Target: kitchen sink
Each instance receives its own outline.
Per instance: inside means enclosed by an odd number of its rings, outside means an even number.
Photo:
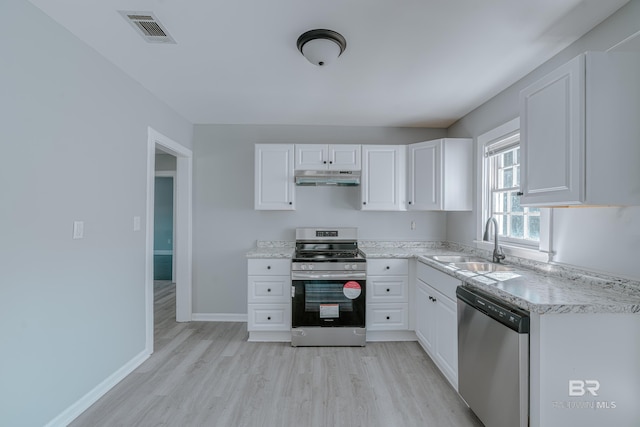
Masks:
[[[436,261],[444,263],[468,263],[470,262],[481,263],[486,261],[482,259],[477,257],[468,256],[454,255],[436,255],[431,257]]]
[[[460,269],[469,271],[477,273],[487,273],[501,271],[510,271],[514,269],[509,266],[499,264],[495,264],[490,262],[453,262],[452,265]]]

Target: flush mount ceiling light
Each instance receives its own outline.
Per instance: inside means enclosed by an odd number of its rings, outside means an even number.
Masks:
[[[339,57],[343,53],[346,48],[346,40],[342,35],[334,31],[325,29],[315,29],[304,33],[297,39],[297,45],[298,49],[308,61],[317,66],[325,66],[329,64]]]

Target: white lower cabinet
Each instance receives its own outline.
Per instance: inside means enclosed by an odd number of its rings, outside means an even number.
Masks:
[[[409,331],[408,264],[408,259],[372,259],[367,261],[366,322],[367,331]]]
[[[279,332],[288,333],[291,328],[291,293],[290,260],[286,259],[248,259],[248,311],[247,328],[250,334],[250,340],[260,340],[255,338],[255,332]],[[278,340],[274,335],[267,340]],[[286,338],[286,334],[280,334],[282,339]]]
[[[415,331],[419,342],[445,376],[457,391],[458,387],[458,354],[457,331],[457,304],[455,298],[455,288],[462,283],[454,278],[438,271],[419,262],[416,269],[415,310],[416,316]]]

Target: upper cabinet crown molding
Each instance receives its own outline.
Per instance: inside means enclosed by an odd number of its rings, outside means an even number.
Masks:
[[[407,204],[409,210],[429,210],[464,211],[472,209],[473,186],[473,141],[469,138],[445,138],[436,140],[412,144],[408,145],[408,167]]]
[[[361,145],[351,144],[338,144],[334,145],[320,144],[295,144],[295,170],[329,170],[352,171],[357,171],[361,170]]]
[[[640,54],[624,52],[609,53],[588,52],[575,58],[521,91],[520,96],[521,138],[521,204],[529,206],[604,205],[640,205],[640,169],[637,164],[640,157],[640,85],[638,81],[640,74]]]

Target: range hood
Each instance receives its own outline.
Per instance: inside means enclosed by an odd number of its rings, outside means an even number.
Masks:
[[[360,171],[318,171],[304,170],[295,172],[295,184],[303,186],[326,186],[330,185],[341,186],[358,186],[360,183]]]

